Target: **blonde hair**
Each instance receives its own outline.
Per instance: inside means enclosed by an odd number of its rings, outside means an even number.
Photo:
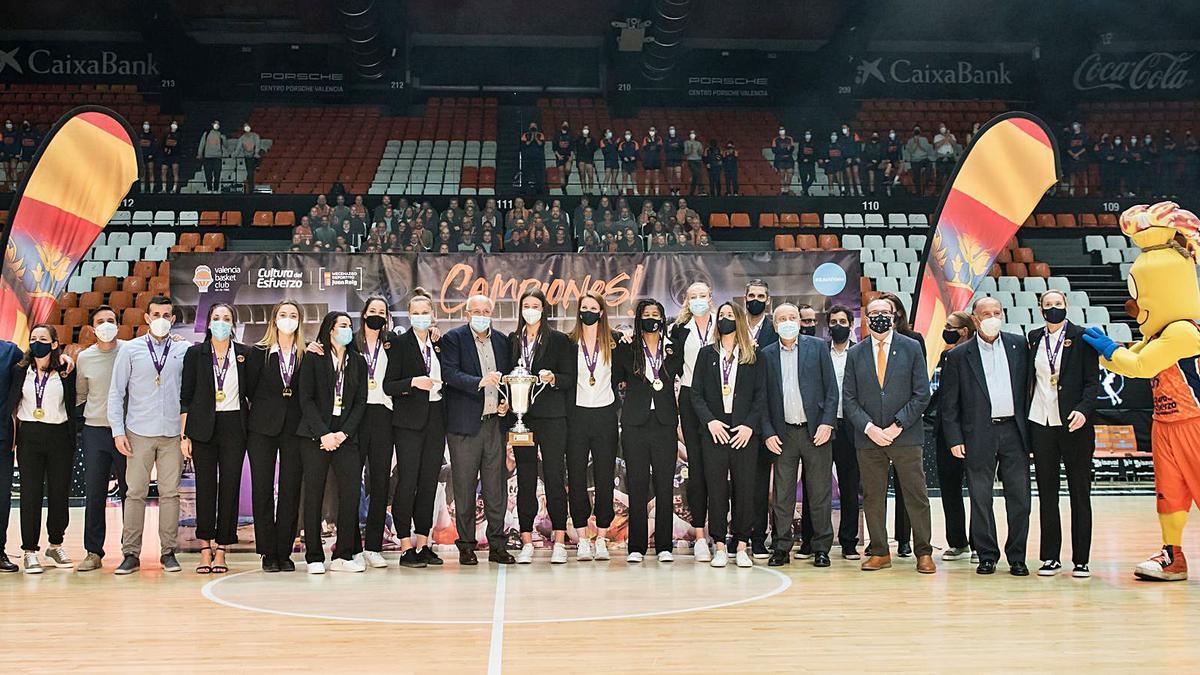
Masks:
[[[597,325],[597,339],[603,359],[607,362],[611,362],[611,354],[615,346],[608,318],[607,307],[603,297],[598,292],[588,291],[584,297],[592,299],[597,302],[600,308],[600,319]],[[572,342],[578,345],[582,339],[584,325],[580,319],[582,303],[582,298],[577,307],[575,324],[568,336]]]
[[[707,289],[710,300],[710,314],[711,312],[711,304],[712,288],[706,282],[698,281],[689,285],[685,291],[685,295],[683,307],[675,322],[676,325],[684,325],[692,320],[693,316],[690,308],[690,304],[687,300],[687,296],[694,287],[701,286]]]
[[[411,292],[408,303],[411,308],[412,302],[423,301],[429,304],[432,313],[433,307],[433,299],[430,293],[422,287],[417,286]]]
[[[278,302],[272,307],[264,336],[255,346],[264,348],[269,356],[271,349],[278,347],[278,332],[275,323],[279,310],[284,306],[293,306],[300,316],[294,336],[297,354],[297,363],[301,358],[307,346],[303,333],[303,313],[298,302],[289,299],[285,299]]]
[[[756,346],[749,333],[747,317],[744,309],[739,305],[731,301],[726,301],[716,308],[713,321],[717,321],[721,310],[726,306],[730,306],[734,315],[736,344],[740,352],[738,364],[753,364],[756,360]],[[720,338],[719,331],[713,330],[710,339],[710,344],[719,344]]]

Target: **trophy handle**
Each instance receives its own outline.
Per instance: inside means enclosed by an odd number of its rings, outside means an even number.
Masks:
[[[530,406],[534,403],[538,394],[545,390],[549,385],[548,383],[542,382],[531,392],[530,399]]]
[[[498,395],[503,399],[505,403],[509,403],[510,401],[508,386],[506,382],[501,381],[497,386],[498,391]]]

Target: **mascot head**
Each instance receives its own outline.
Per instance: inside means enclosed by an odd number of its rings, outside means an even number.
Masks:
[[[1155,336],[1170,323],[1180,320],[1200,319],[1200,286],[1197,281],[1196,258],[1200,251],[1200,220],[1191,212],[1179,208],[1174,202],[1161,202],[1152,206],[1138,205],[1125,211],[1120,218],[1120,228],[1142,251],[1133,264],[1128,277],[1129,291],[1136,305],[1136,318],[1143,336]]]

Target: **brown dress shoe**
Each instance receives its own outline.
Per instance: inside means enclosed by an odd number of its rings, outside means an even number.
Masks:
[[[875,571],[892,567],[890,555],[878,556],[871,555],[861,565],[861,569],[864,571]]]
[[[936,566],[931,555],[922,555],[917,558],[916,568],[919,573],[924,574],[932,574],[936,573]]]

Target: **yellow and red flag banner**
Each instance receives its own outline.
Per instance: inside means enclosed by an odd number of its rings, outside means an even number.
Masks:
[[[115,113],[103,107],[87,106],[73,109],[53,127],[35,157],[15,198],[4,249],[3,273],[0,277],[0,338],[26,346],[30,327],[47,319],[67,285],[68,279],[98,237],[139,175],[139,160],[128,124]]]
[[[984,125],[965,152],[941,198],[921,267],[912,313],[914,330],[924,335],[931,374],[944,347],[942,331],[947,315],[967,308],[975,291],[990,271],[998,255],[1032,212],[1045,193],[1058,180],[1059,158],[1052,134],[1040,119],[1023,112],[1009,112],[996,117]]]

